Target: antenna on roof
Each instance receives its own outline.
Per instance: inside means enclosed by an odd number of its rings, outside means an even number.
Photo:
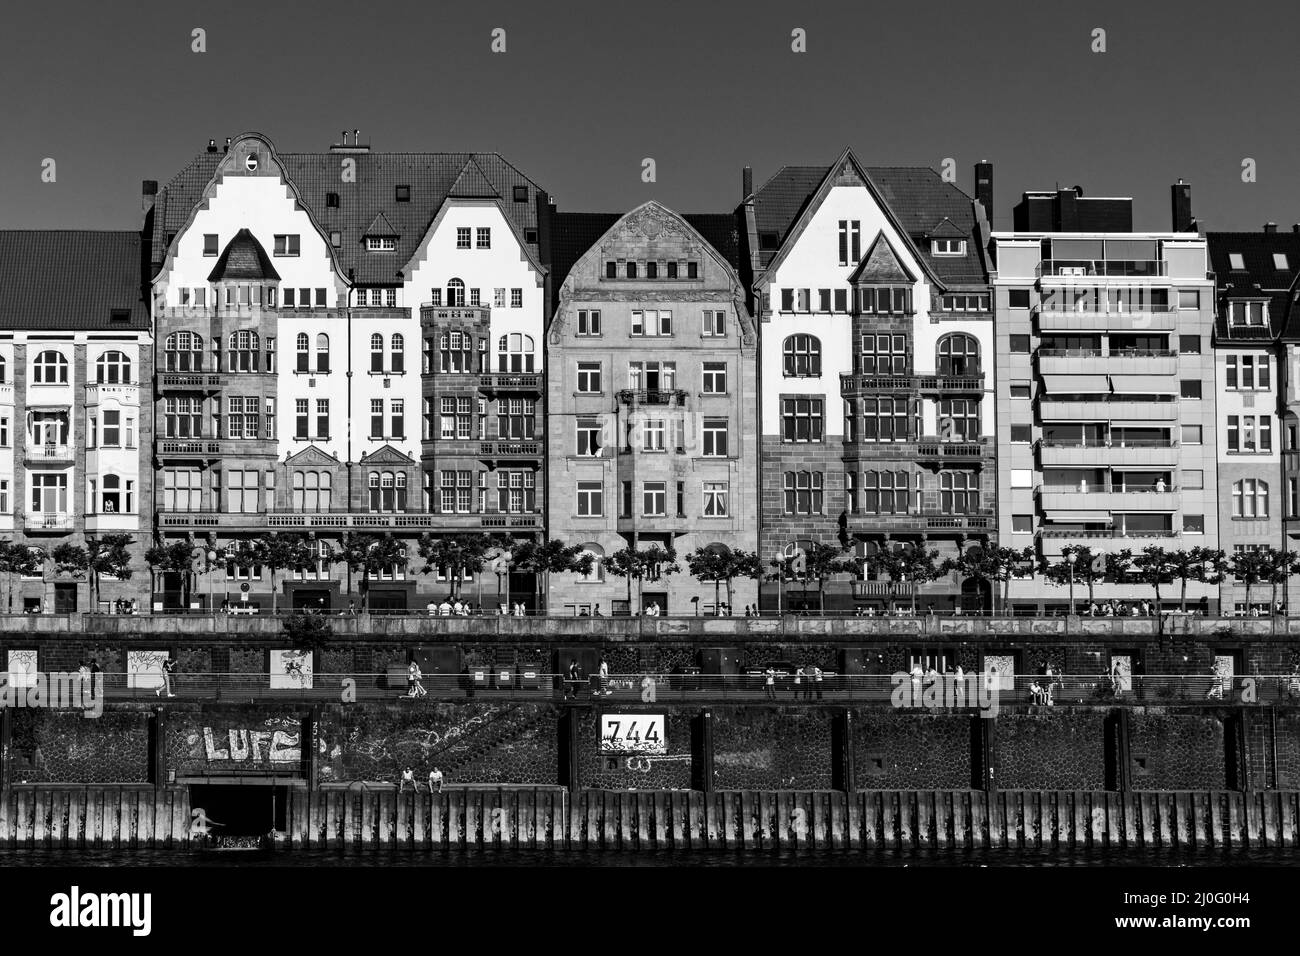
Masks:
[[[359,145],[359,130],[355,128],[353,132],[354,136],[354,140],[353,145],[355,146]]]

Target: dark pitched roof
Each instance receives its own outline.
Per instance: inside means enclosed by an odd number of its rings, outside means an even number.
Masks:
[[[866,172],[902,227],[916,244],[928,268],[942,280],[958,284],[987,282],[987,276],[981,260],[973,199],[953,184],[945,182],[936,171],[927,167],[866,167]],[[830,166],[787,166],[779,170],[754,193],[755,226],[760,239],[759,268],[767,268],[778,249],[762,248],[764,234],[776,234],[779,245],[783,245],[795,223],[829,171]],[[931,256],[928,240],[932,234],[939,238],[963,236],[968,240],[965,256]],[[945,218],[952,224],[952,231],[935,232]]]
[[[325,234],[337,231],[342,239],[336,253],[345,276],[351,271],[357,283],[381,284],[394,282],[454,187],[459,197],[499,198],[503,209],[522,234],[537,227],[537,185],[497,153],[397,153],[324,151],[312,153],[275,153]],[[223,157],[223,153],[198,153],[159,193],[155,205],[153,243],[155,268],[161,265],[169,235],[181,231]],[[367,253],[363,239],[365,232],[380,214],[388,221],[397,240],[395,252]],[[345,157],[356,160],[356,183],[340,183],[340,160]],[[409,200],[397,200],[397,186],[409,186]],[[338,194],[338,207],[327,206],[326,193]],[[522,188],[526,201],[514,200],[516,186]],[[528,244],[534,257],[539,253],[535,242]]]
[[[398,235],[397,231],[382,212],[379,212],[370,223],[362,232],[362,237],[395,237]]]
[[[149,309],[143,294],[142,249],[140,234],[126,231],[0,230],[0,328],[12,329],[91,330],[150,330]],[[114,312],[125,315],[125,319],[113,319]]]
[[[247,228],[239,230],[222,252],[208,278],[211,283],[226,280],[279,280],[279,274],[272,264],[263,247]]]
[[[575,213],[550,211],[550,261],[548,265],[552,283],[552,311],[558,304],[559,290],[574,265],[609,229],[623,217],[624,213]],[[742,252],[738,216],[732,213],[720,214],[682,214],[682,218],[719,252],[734,268],[740,269]]]
[[[1273,336],[1281,335],[1288,339],[1300,339],[1300,310],[1293,304],[1290,290],[1300,276],[1300,233],[1290,232],[1207,232],[1206,237],[1211,269],[1215,273],[1218,294],[1220,299],[1216,324],[1216,337],[1227,337],[1225,299],[1243,296],[1266,297],[1269,301],[1269,318]],[[1232,269],[1230,254],[1241,254],[1245,269]],[[1287,268],[1278,269],[1275,254],[1285,255]]]

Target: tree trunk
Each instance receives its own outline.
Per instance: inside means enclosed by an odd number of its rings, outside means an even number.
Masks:
[[[1187,582],[1188,578],[1184,575],[1181,579],[1180,606],[1181,613],[1186,613],[1186,596]]]
[[[276,568],[269,567],[270,576],[272,607],[272,613],[274,616],[277,612],[276,575]]]
[[[719,603],[720,599],[720,580],[715,577],[715,609],[714,616],[720,616],[720,607]]]

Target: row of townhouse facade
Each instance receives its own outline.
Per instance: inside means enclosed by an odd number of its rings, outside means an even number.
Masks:
[[[95,610],[129,597],[155,609],[215,605],[339,608],[361,601],[362,581],[337,559],[274,572],[225,560],[234,547],[273,534],[306,534],[336,556],[351,535],[389,535],[406,550],[363,582],[370,610],[419,610],[450,587],[414,553],[420,535],[496,534],[502,543],[559,539],[593,555],[587,575],[480,574],[461,588],[478,604],[519,603],[557,613],[718,613],[720,606],[848,612],[913,597],[913,583],[882,580],[868,558],[880,549],[925,548],[946,558],[999,544],[1055,558],[1071,543],[1106,550],[1285,547],[1300,531],[1298,232],[1198,233],[1185,183],[1174,186],[1169,232],[1134,232],[1131,200],[1085,197],[1079,188],[1024,194],[1008,232],[992,231],[993,166],[977,164],[973,197],[927,167],[867,167],[848,149],[827,166],[784,166],[756,189],[746,168],[739,205],[718,213],[680,214],[652,200],[625,214],[561,212],[538,185],[495,153],[381,153],[347,139],[319,153],[280,153],[264,134],[247,133],[202,151],[167,183],[144,183],[142,230],[116,233],[4,232],[0,316],[0,531],[39,551],[46,566],[7,587],[8,610],[89,611],[93,589],[52,558],[59,545],[131,533],[134,575],[97,583]],[[725,590],[688,574],[683,557],[702,548],[756,552],[764,566],[824,549],[858,561],[859,573],[733,581]],[[939,610],[990,606],[989,585],[953,574],[915,587],[916,601]],[[617,550],[655,546],[676,551],[683,570],[632,583],[604,566]],[[1187,589],[1204,610],[1244,613],[1269,596],[1230,580]],[[1028,570],[1007,586],[1011,605],[1028,614],[1065,606],[1067,596]],[[197,578],[149,572],[144,550],[183,541],[195,551]],[[1094,597],[1146,598],[1149,588],[1097,583]]]

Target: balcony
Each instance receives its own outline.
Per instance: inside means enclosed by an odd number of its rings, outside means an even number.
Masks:
[[[1163,260],[1087,259],[1047,259],[1040,262],[1036,270],[1036,277],[1049,281],[1093,280],[1101,278],[1155,278],[1167,275],[1167,265]]]
[[[503,457],[535,457],[542,454],[542,444],[537,441],[499,441],[495,442],[481,442],[479,448],[479,454],[484,456]]]
[[[492,393],[504,391],[519,391],[539,394],[543,391],[544,375],[537,373],[495,373],[479,375],[479,387],[486,392]]]
[[[185,440],[164,439],[156,442],[157,455],[169,458],[199,458],[228,457],[232,458],[269,457],[274,458],[278,456],[278,442],[273,439],[227,439],[196,438]]]
[[[1051,441],[1045,439],[1039,441],[1040,464],[1044,467],[1055,466],[1173,466],[1178,463],[1180,453],[1176,440],[1141,442],[1118,442],[1092,443]]]
[[[991,454],[993,449],[990,439],[984,438],[961,441],[948,441],[935,437],[926,436],[917,441],[916,450],[917,457],[923,459],[950,461],[971,461],[981,459]]]
[[[1075,375],[1090,374],[1164,376],[1176,374],[1178,367],[1177,352],[1166,350],[1127,350],[1105,354],[1098,350],[1082,349],[1059,350],[1049,349],[1040,349],[1036,353],[1040,375]]]
[[[215,372],[199,372],[165,372],[157,374],[157,386],[159,390],[213,391],[220,390],[224,384],[224,378],[223,373]]]
[[[87,514],[84,518],[84,530],[88,533],[111,531],[138,531],[140,527],[140,516],[134,513],[101,513],[97,514]]]
[[[686,402],[687,391],[678,389],[661,389],[643,390],[625,389],[618,392],[618,398],[621,403],[635,405],[671,406],[684,407]]]
[[[59,532],[72,530],[74,522],[74,516],[68,513],[28,512],[25,517],[24,527],[27,532]]]
[[[1093,553],[1102,552],[1112,553],[1126,549],[1137,552],[1150,545],[1157,545],[1167,548],[1177,548],[1179,533],[1172,530],[1124,532],[1121,528],[1097,531],[1063,530],[1039,530],[1039,536],[1041,549],[1044,557],[1050,559],[1060,558],[1065,547],[1087,546]]]
[[[1043,421],[1136,421],[1147,422],[1151,421],[1172,422],[1178,419],[1178,403],[1174,401],[1112,401],[1096,400],[1074,401],[1044,398],[1040,400],[1040,416]]]
[[[1102,489],[1083,491],[1074,486],[1040,486],[1036,489],[1043,511],[1098,512],[1098,520],[1103,520],[1111,512],[1173,512],[1179,510],[1181,498],[1174,486],[1164,491]]]
[[[996,531],[996,517],[991,510],[972,513],[956,514],[935,512],[900,514],[848,514],[849,530],[854,533],[878,533],[944,531]]]
[[[1149,332],[1172,331],[1178,328],[1178,316],[1175,308],[1167,305],[1141,304],[1121,309],[1075,309],[1063,304],[1057,306],[1044,303],[1037,311],[1036,320],[1039,333],[1081,331],[1110,332],[1125,332],[1144,331]]]
[[[26,457],[29,462],[72,462],[75,456],[75,447],[67,444],[39,443],[28,440],[26,447]]]
[[[854,374],[840,374],[840,393],[845,397],[854,397],[861,392],[902,391],[980,392],[985,390],[985,377],[982,372],[973,375],[957,376],[935,375],[889,376]]]
[[[90,406],[98,405],[105,400],[112,401],[124,406],[139,406],[139,386],[132,384],[90,384],[85,386],[85,405]]]

